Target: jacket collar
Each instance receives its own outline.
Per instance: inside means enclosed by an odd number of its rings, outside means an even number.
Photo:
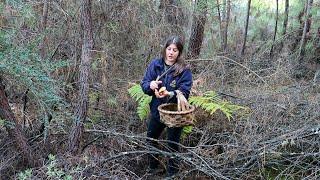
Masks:
[[[162,70],[166,69],[165,68],[165,62],[164,58],[159,58],[156,64],[155,65],[156,67]],[[174,67],[169,71],[171,72],[175,70],[175,68]],[[174,64],[172,65],[174,66]]]

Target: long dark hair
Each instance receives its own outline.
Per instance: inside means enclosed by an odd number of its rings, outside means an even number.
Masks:
[[[166,56],[166,48],[172,44],[175,44],[177,47],[179,51],[178,58],[177,56],[176,62],[174,66],[175,71],[174,76],[176,76],[180,74],[184,69],[189,68],[185,62],[183,56],[182,56],[184,45],[183,47],[183,42],[181,38],[177,36],[170,36],[166,41],[165,45],[162,50],[162,56],[164,60]]]

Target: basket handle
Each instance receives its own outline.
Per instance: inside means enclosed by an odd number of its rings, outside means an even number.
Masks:
[[[177,94],[177,106],[178,106],[177,110],[180,111],[185,111],[190,109],[191,107],[187,100],[184,96],[182,92],[179,90],[175,90]]]

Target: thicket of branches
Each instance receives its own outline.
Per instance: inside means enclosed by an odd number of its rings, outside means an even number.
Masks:
[[[0,16],[0,86],[5,88],[5,96],[9,101],[14,117],[7,119],[0,118],[0,175],[4,178],[35,179],[105,178],[118,179],[151,179],[150,175],[146,174],[147,165],[146,153],[161,154],[163,165],[167,157],[176,156],[182,161],[178,178],[237,179],[288,179],[293,178],[316,179],[320,173],[320,150],[319,77],[319,19],[316,15],[319,5],[318,1],[308,0],[304,2],[296,0],[286,1],[277,1],[278,11],[267,1],[213,1],[199,0],[195,2],[184,0],[177,1],[155,0],[151,1],[125,0],[90,1],[94,44],[90,66],[88,102],[88,110],[78,155],[68,153],[68,141],[75,115],[75,111],[79,98],[79,77],[84,29],[81,24],[80,13],[81,5],[86,1],[58,1],[52,0],[34,1],[9,0],[0,2]],[[185,39],[187,62],[192,65],[194,83],[192,93],[197,94],[212,90],[217,92],[220,97],[233,103],[250,108],[250,114],[234,114],[230,121],[220,112],[210,115],[200,109],[196,111],[197,122],[191,133],[183,138],[180,146],[182,152],[170,154],[166,150],[166,141],[160,140],[161,148],[157,149],[148,146],[146,142],[146,121],[141,121],[136,113],[137,103],[128,95],[127,90],[132,82],[139,82],[147,65],[153,57],[159,56],[164,39],[171,34],[178,34]],[[37,161],[32,164],[27,159],[25,152],[16,147],[16,139],[12,137],[12,129],[16,132],[20,127]],[[251,7],[247,32],[245,27],[247,7]],[[290,2],[288,18],[285,9],[286,2]],[[198,47],[200,38],[201,51],[191,51]],[[155,178],[162,178],[163,174],[158,174]]]

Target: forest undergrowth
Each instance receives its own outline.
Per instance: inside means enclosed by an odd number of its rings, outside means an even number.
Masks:
[[[79,151],[76,155],[68,151],[69,140],[79,99],[84,98],[79,95],[83,35],[85,30],[81,25],[80,18],[82,5],[91,1],[23,1],[9,0],[0,4],[0,65],[0,88],[5,85],[5,95],[16,120],[31,147],[31,154],[38,158],[36,165],[31,165],[24,151],[18,149],[16,139],[9,132],[14,125],[0,118],[0,179],[165,179],[166,160],[171,156],[180,159],[180,171],[174,179],[317,179],[320,175],[320,108],[319,38],[316,11],[312,11],[314,20],[308,12],[308,2],[291,1],[288,30],[282,35],[276,29],[277,38],[272,39],[275,12],[270,12],[268,1],[254,1],[251,21],[245,53],[241,55],[242,38],[247,36],[241,23],[245,21],[246,1],[219,1],[201,4],[180,0],[178,5],[162,5],[170,1],[140,1],[136,0],[92,1],[92,29],[94,43],[88,79],[88,109]],[[191,95],[201,95],[208,91],[215,91],[222,99],[248,109],[234,113],[230,121],[220,110],[211,115],[199,107],[195,112],[196,122],[191,132],[182,136],[179,153],[168,153],[164,132],[159,141],[160,148],[149,147],[146,140],[147,119],[141,120],[137,113],[137,103],[127,92],[133,83],[139,83],[147,65],[153,57],[158,56],[165,36],[180,33],[186,44],[193,39],[186,38],[194,31],[192,23],[192,11],[206,7],[207,22],[203,21],[202,38],[200,42],[201,52],[196,58],[188,58],[187,63],[191,65],[193,76],[193,84]],[[148,174],[147,154],[159,154],[163,172],[156,174]],[[179,7],[175,17],[171,17],[173,10],[169,7]],[[280,18],[285,20],[285,13],[281,11]],[[317,1],[313,6],[320,6]],[[301,40],[306,37],[306,44]],[[228,22],[230,27],[224,26]]]
[[[67,139],[66,135],[70,125],[62,123],[64,118],[66,123],[71,116],[71,109],[65,109],[63,114],[53,118],[49,131],[50,137],[45,144],[51,147],[51,155],[43,162],[43,166],[25,170],[25,166],[20,166],[19,154],[12,150],[12,140],[2,138],[1,159],[11,163],[1,162],[1,172],[4,176],[16,173],[16,178],[27,177],[34,179],[51,178],[57,179],[80,178],[141,179],[163,178],[165,174],[151,175],[146,173],[147,166],[146,155],[149,153],[162,154],[161,161],[164,169],[166,157],[171,156],[178,157],[181,161],[181,168],[177,178],[224,179],[274,179],[290,178],[294,179],[302,177],[315,180],[319,175],[319,135],[320,131],[319,120],[319,85],[314,85],[313,78],[298,80],[292,77],[291,65],[287,59],[275,59],[262,60],[256,59],[255,63],[249,63],[243,62],[241,66],[227,58],[217,56],[196,64],[197,71],[194,75],[193,93],[202,92],[206,90],[215,90],[222,98],[234,103],[250,108],[250,114],[235,114],[230,121],[221,113],[209,114],[200,109],[196,110],[196,124],[191,133],[183,137],[181,144],[181,152],[172,154],[166,152],[166,140],[160,140],[161,148],[157,149],[151,149],[146,142],[146,127],[147,121],[141,121],[136,115],[136,103],[126,94],[129,87],[128,80],[119,73],[115,75],[116,79],[108,80],[119,83],[108,84],[108,90],[113,93],[103,94],[103,90],[92,90],[90,96],[89,120],[85,125],[85,135],[80,156],[72,156],[64,151]],[[28,140],[36,147],[38,143],[43,144],[43,137],[32,137]],[[265,66],[264,62],[268,64],[266,70],[253,73],[254,66]],[[6,137],[2,130],[1,136]]]

